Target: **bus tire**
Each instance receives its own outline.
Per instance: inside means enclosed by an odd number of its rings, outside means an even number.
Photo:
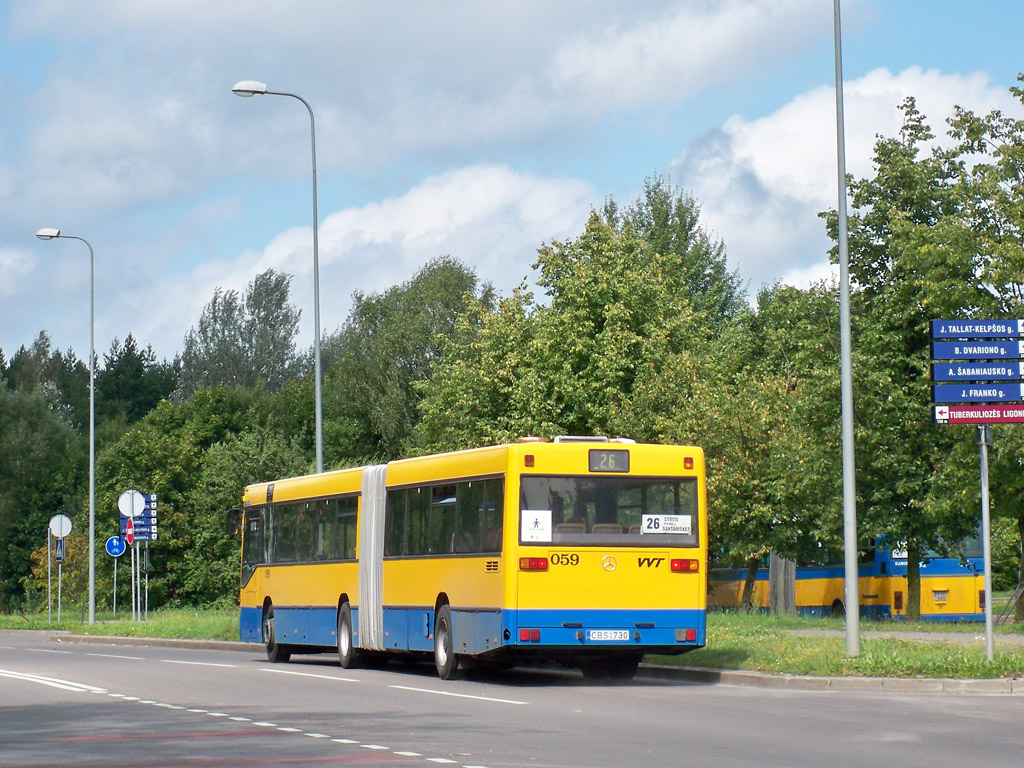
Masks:
[[[352,623],[351,609],[349,603],[344,603],[339,610],[337,628],[337,648],[340,665],[345,669],[356,668],[359,664],[359,653],[355,647]]]
[[[450,607],[447,603],[438,608],[435,621],[434,636],[434,648],[435,664],[439,677],[444,680],[450,679],[459,665],[453,646],[452,624]]]
[[[268,609],[264,620],[263,627],[264,643],[268,660],[272,663],[281,663],[289,661],[291,652],[277,642],[275,636],[274,610],[272,604]]]
[[[844,604],[839,599],[835,599],[831,606],[830,613],[831,618],[840,618],[845,616],[846,612]]]

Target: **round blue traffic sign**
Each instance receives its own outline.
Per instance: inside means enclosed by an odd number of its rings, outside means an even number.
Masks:
[[[105,548],[107,553],[111,556],[116,558],[123,554],[126,550],[126,545],[123,539],[118,536],[111,536],[106,541]]]

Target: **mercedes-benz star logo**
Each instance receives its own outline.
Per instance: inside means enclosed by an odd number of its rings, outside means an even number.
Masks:
[[[617,565],[616,559],[610,555],[606,555],[602,560],[601,565],[602,569],[608,572],[614,571],[616,569]]]

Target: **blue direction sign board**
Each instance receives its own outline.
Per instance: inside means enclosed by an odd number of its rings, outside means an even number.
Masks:
[[[1024,363],[1016,362],[1006,362],[952,361],[954,362],[932,363],[932,380],[945,382],[954,381],[1017,381],[1024,380]]]
[[[933,400],[937,403],[981,403],[1014,402],[1022,400],[1022,385],[1018,383],[959,383],[955,384],[938,384],[933,386]]]
[[[1000,360],[1024,358],[1024,342],[1018,341],[983,340],[970,340],[966,341],[938,341],[932,342],[932,360]]]
[[[55,541],[55,546],[54,561],[61,564],[65,559],[66,550],[65,539],[63,538],[57,538]]]
[[[931,320],[932,339],[990,338],[1011,339],[1024,337],[1024,319],[1013,319],[1009,320]]]

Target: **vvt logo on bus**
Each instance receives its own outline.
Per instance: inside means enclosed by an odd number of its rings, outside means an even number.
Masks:
[[[638,566],[641,567],[657,568],[665,561],[665,557],[638,557]]]

